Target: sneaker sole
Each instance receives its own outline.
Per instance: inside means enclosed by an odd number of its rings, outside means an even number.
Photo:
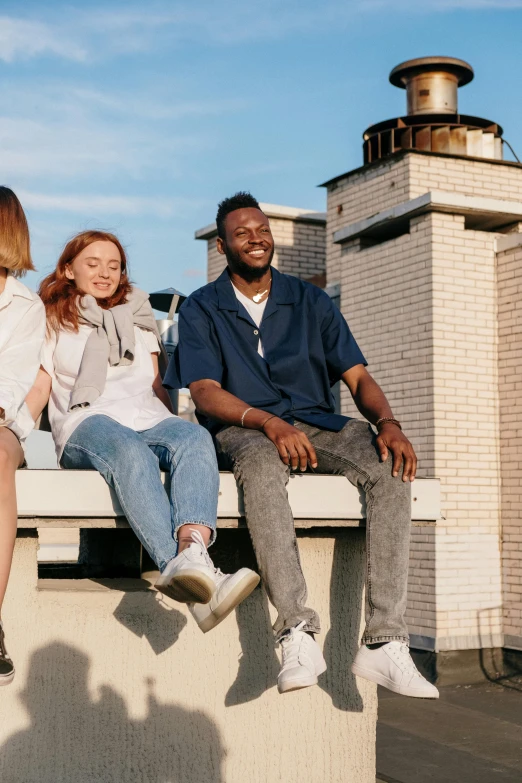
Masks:
[[[253,572],[244,577],[219,605],[214,609],[210,615],[198,624],[203,633],[207,633],[221,623],[233,610],[237,606],[250,595],[260,582],[260,576]]]
[[[434,700],[439,698],[439,694],[435,695],[427,695],[416,690],[402,690],[391,680],[383,675],[361,667],[354,663],[351,668],[352,673],[358,676],[380,685],[397,694],[414,698],[429,699]]]
[[[164,584],[156,582],[155,586],[158,591],[166,595],[176,601],[182,603],[196,603],[207,604],[211,599],[215,590],[215,584],[210,578],[198,571],[187,569],[176,575]]]
[[[281,684],[278,681],[278,692],[281,694],[301,689],[315,685],[318,683],[318,677],[326,671],[327,667],[325,661],[315,676],[311,676],[285,682]]]
[[[3,686],[9,685],[14,679],[15,675],[15,671],[14,670],[11,674],[7,675],[0,676],[0,687]]]

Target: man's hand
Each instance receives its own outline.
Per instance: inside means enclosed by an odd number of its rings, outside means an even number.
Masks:
[[[377,443],[380,455],[383,462],[387,460],[390,450],[393,456],[392,473],[394,477],[398,476],[402,461],[404,464],[402,481],[414,481],[417,468],[417,458],[412,445],[400,429],[394,423],[386,423],[381,428],[377,438]]]
[[[292,470],[297,470],[299,465],[301,471],[305,471],[309,462],[312,468],[317,468],[317,459],[315,450],[308,438],[302,431],[277,417],[273,417],[267,421],[262,430],[269,439],[276,445],[281,459],[286,465],[290,465]]]

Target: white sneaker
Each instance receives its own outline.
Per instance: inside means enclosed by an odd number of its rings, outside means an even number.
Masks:
[[[155,583],[156,589],[175,600],[184,603],[208,603],[214,594],[216,587],[214,566],[209,556],[203,539],[199,531],[193,529],[191,533],[192,542],[189,546],[169,562]]]
[[[205,633],[213,629],[229,615],[237,605],[243,601],[255,588],[260,580],[259,575],[250,569],[242,568],[233,574],[223,574],[219,569],[215,569],[215,592],[209,602],[205,604],[189,604],[188,608],[201,630]]]
[[[327,670],[326,663],[318,644],[310,635],[302,630],[306,623],[302,621],[280,640],[282,651],[282,666],[278,678],[278,692],[283,693],[317,684],[318,676]]]
[[[408,645],[400,641],[392,641],[376,649],[370,649],[364,645],[359,649],[351,668],[354,674],[376,683],[396,693],[407,696],[418,698],[435,699],[439,698],[439,693],[436,687],[430,683],[421,675],[411,657]]]

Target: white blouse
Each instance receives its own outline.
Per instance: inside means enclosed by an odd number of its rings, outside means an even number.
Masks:
[[[16,278],[12,274],[8,274],[4,290],[0,295],[0,406],[5,412],[0,418],[0,426],[8,426],[22,442],[34,427],[34,422],[24,401],[35,380],[40,364],[40,356],[44,340],[46,320],[44,307],[40,298]]]
[[[53,334],[47,339],[43,349],[42,366],[51,377],[52,385],[48,409],[51,428],[59,464],[64,447],[77,426],[88,417],[95,415],[105,415],[124,426],[137,431],[149,429],[167,418],[176,418],[153,392],[152,385],[155,377],[151,354],[159,351],[158,339],[149,331],[135,327],[135,357],[132,365],[108,367],[105,389],[98,399],[91,405],[68,412],[70,398],[79,370],[85,346],[93,327],[81,324],[78,332],[63,330]]]

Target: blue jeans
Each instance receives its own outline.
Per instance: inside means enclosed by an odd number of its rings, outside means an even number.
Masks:
[[[115,492],[122,509],[131,527],[161,571],[177,553],[177,531],[184,524],[201,524],[212,529],[211,542],[215,541],[219,476],[214,448],[211,437],[207,431],[198,425],[176,418],[167,419],[150,429],[138,432],[121,425],[105,415],[95,415],[86,419],[74,430],[63,451],[61,465],[67,469],[93,469],[98,471]],[[170,483],[168,494],[160,479],[160,469],[170,473]]]

